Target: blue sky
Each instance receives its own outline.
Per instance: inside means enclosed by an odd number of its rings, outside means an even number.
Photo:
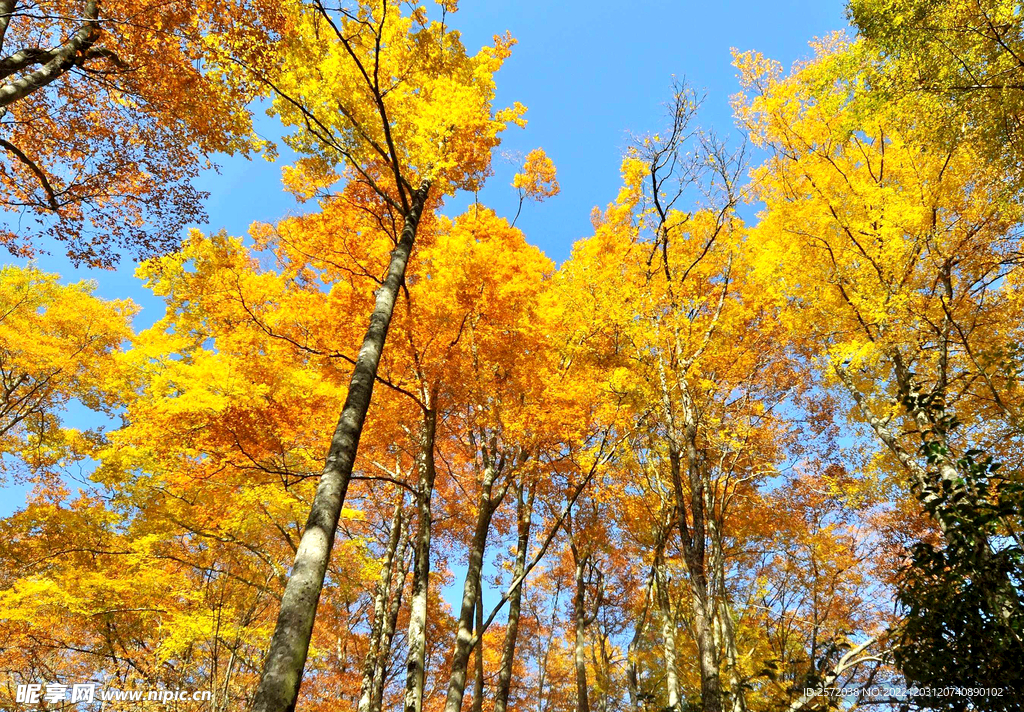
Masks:
[[[707,93],[700,124],[724,134],[734,131],[729,100],[739,89],[729,49],[756,49],[786,66],[810,55],[809,40],[848,26],[841,0],[785,0],[769,2],[750,0],[613,2],[609,1],[464,0],[450,23],[462,31],[464,43],[470,51],[490,42],[492,35],[508,30],[520,41],[498,76],[498,105],[503,106],[519,100],[529,108],[527,129],[509,128],[501,150],[524,153],[542,146],[557,166],[561,193],[543,204],[527,204],[517,224],[530,240],[559,264],[569,256],[573,242],[591,233],[590,210],[613,199],[619,187],[618,166],[630,134],[658,130],[662,124],[674,74]],[[272,221],[303,210],[282,188],[279,172],[289,153],[284,151],[277,165],[261,159],[219,158],[220,172],[203,174],[200,187],[210,192],[207,229],[243,235],[252,221]],[[162,316],[162,304],[150,296],[133,276],[134,264],[127,258],[116,272],[74,268],[60,256],[44,256],[36,261],[42,269],[60,274],[68,281],[95,279],[99,294],[108,298],[131,298],[143,307],[135,326],[144,329]],[[480,195],[481,202],[510,217],[515,214],[517,196],[509,184],[515,167],[497,159],[493,176]],[[0,490],[0,517],[23,505],[26,490],[22,486]],[[271,140],[281,134],[275,119],[260,116],[257,128]],[[471,200],[467,195],[455,198],[445,212],[455,214]],[[86,414],[74,411],[71,426],[91,427]]]

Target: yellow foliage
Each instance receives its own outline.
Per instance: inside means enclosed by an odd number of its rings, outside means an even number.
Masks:
[[[522,171],[515,174],[512,184],[525,197],[539,201],[558,194],[560,189],[556,177],[556,170],[554,164],[542,149],[538,148],[533,150],[527,154]]]

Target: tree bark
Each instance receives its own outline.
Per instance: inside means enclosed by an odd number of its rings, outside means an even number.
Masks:
[[[401,556],[397,569],[394,583],[392,587],[394,594],[390,601],[382,638],[382,643],[378,651],[372,690],[370,712],[381,712],[383,708],[383,697],[387,671],[401,606],[408,563],[407,552],[410,544],[406,541],[402,543]]]
[[[396,506],[390,525],[388,540],[384,554],[384,558],[375,596],[369,643],[364,663],[359,703],[357,708],[359,712],[369,712],[372,701],[373,688],[376,677],[380,649],[383,641],[386,614],[385,609],[390,599],[396,553],[401,543],[403,523],[402,514],[402,503],[400,499]]]
[[[596,705],[598,712],[611,712],[609,707],[611,700],[609,692],[612,686],[611,661],[608,652],[608,634],[603,628],[604,620],[596,615],[595,610],[594,628],[595,632],[594,637],[596,642],[591,647],[591,656],[595,672],[598,693]]]
[[[636,648],[639,638],[638,636],[634,636],[627,648],[627,658],[626,677],[627,687],[630,703],[630,709],[634,712],[640,712],[641,708],[639,689],[639,681],[638,668],[636,658]]]
[[[413,578],[409,621],[405,712],[422,712],[425,674],[427,609],[429,584],[431,538],[431,503],[436,472],[434,451],[436,430],[436,412],[429,408],[425,411],[421,432],[421,449],[419,467],[420,479],[417,503],[419,520],[415,543]]]
[[[538,690],[537,694],[538,712],[544,712],[547,706],[544,699],[544,695],[547,673],[548,663],[553,645],[557,612],[558,608],[558,601],[561,591],[561,587],[560,583],[556,581],[556,586],[552,604],[547,638],[544,649],[544,653],[538,664]],[[540,623],[538,615],[538,624]]]
[[[697,454],[693,446],[687,454],[690,476],[690,497],[687,503],[682,486],[680,468],[680,455],[674,444],[670,443],[670,464],[676,497],[678,525],[683,539],[683,558],[686,565],[695,638],[701,675],[701,687],[702,709],[706,712],[722,712],[720,672],[717,649],[712,628],[714,620],[710,605],[705,551],[706,531],[704,516],[703,487],[695,470]],[[692,514],[692,529],[685,518],[688,503]]]
[[[490,464],[485,468],[479,498],[477,519],[473,538],[471,543],[454,651],[452,657],[450,678],[444,710],[448,712],[460,712],[463,700],[469,659],[472,649],[473,637],[473,616],[479,594],[479,585],[485,547],[491,521],[497,503],[492,500],[492,489],[500,468]]]
[[[495,696],[494,712],[506,712],[507,708],[518,633],[519,622],[521,614],[523,584],[515,590],[509,600],[509,610],[498,680],[498,686]],[[525,485],[520,484],[517,490],[518,535],[515,561],[513,569],[513,580],[522,576],[525,570],[532,519],[532,513],[536,490],[532,487],[524,498]]]
[[[633,636],[627,647],[627,667],[626,676],[631,708],[636,712],[641,712],[640,680],[639,667],[637,657],[637,650],[644,635],[650,610],[656,601],[659,572],[662,566],[664,547],[672,529],[672,509],[666,512],[666,520],[659,528],[654,550],[653,559],[645,586],[644,603],[639,617],[639,621],[634,628]]]
[[[18,0],[0,0],[0,52],[2,52],[5,45],[6,34]]]
[[[715,517],[710,517],[708,521],[709,539],[712,549],[712,568],[714,576],[714,606],[716,625],[719,632],[716,648],[724,650],[729,673],[730,689],[728,695],[728,702],[733,712],[746,712],[744,681],[739,665],[739,655],[736,640],[736,634],[728,592],[726,585],[725,556],[720,523]]]
[[[478,578],[477,597],[475,608],[475,628],[477,639],[475,661],[476,665],[473,698],[471,712],[482,712],[484,692],[484,667],[482,638],[483,634],[483,621],[482,581]]]
[[[680,412],[678,420],[671,397],[664,363],[659,357],[658,364],[662,393],[662,404],[668,427],[667,441],[670,471],[676,503],[677,523],[680,533],[684,561],[686,565],[694,630],[701,676],[702,709],[706,712],[722,712],[722,698],[719,663],[713,628],[714,612],[710,604],[711,594],[708,583],[706,550],[707,532],[705,517],[705,484],[697,442],[698,426],[697,407],[692,398],[686,381],[679,382]],[[684,462],[689,493],[688,499],[683,486],[683,468]],[[688,509],[691,521],[686,520]]]
[[[0,87],[0,112],[6,112],[8,106],[53,82],[85,58],[87,54],[99,38],[101,30],[99,19],[99,0],[86,0],[83,16],[84,22],[80,27],[64,44],[51,50],[42,52],[38,58],[33,56],[31,60],[45,59],[45,63],[35,70],[13,81],[5,83]],[[13,60],[14,65],[20,64],[13,55],[8,61]],[[24,66],[31,66],[27,61]],[[6,35],[6,24],[3,29]]]
[[[290,712],[294,710],[312,633],[317,607],[365,418],[371,399],[379,363],[423,208],[429,189],[429,182],[425,182],[415,194],[399,240],[392,252],[385,280],[377,291],[369,326],[355,363],[349,389],[331,444],[285,591],[253,706],[254,712]]]
[[[731,689],[729,695],[732,712],[747,712],[744,687],[744,680],[740,669],[735,627],[732,617],[732,610],[728,600],[728,594],[723,593],[719,614],[721,618],[723,642],[728,663]]]
[[[656,591],[663,644],[666,681],[666,690],[667,708],[675,712],[680,712],[680,690],[676,665],[676,633],[675,616],[671,606],[667,586],[667,578],[664,571],[664,564],[657,566],[656,579]]]
[[[713,614],[708,609],[708,601],[695,586],[691,586],[693,590],[692,607],[701,674],[702,709],[706,712],[722,712],[722,697],[719,664],[713,628]]]
[[[587,620],[585,605],[585,581],[584,574],[588,556],[576,560],[575,583],[575,590],[573,603],[574,619],[574,659],[576,690],[577,691],[576,712],[590,712],[588,683],[587,678],[585,650],[585,632]]]
[[[893,363],[899,392],[906,409],[915,422],[923,445],[928,444],[930,439],[936,439],[943,447],[933,450],[937,481],[931,472],[926,472],[919,496],[923,502],[935,502],[934,517],[945,536],[947,529],[957,526],[955,508],[946,499],[955,499],[953,493],[961,493],[972,498],[975,494],[972,482],[963,480],[951,456],[952,450],[946,430],[935,421],[933,415],[915,399],[916,387],[913,376],[897,350],[889,354]],[[1014,621],[1020,614],[1018,588],[1005,572],[1001,577],[999,589],[989,601],[1003,620],[1006,629],[1018,643],[1024,642]],[[992,540],[980,530],[972,539],[972,543],[986,560],[993,556]],[[944,368],[937,387],[941,399],[946,400]],[[949,494],[943,496],[938,493],[944,488],[948,488]]]

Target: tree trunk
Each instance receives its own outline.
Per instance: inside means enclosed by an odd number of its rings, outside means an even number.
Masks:
[[[418,224],[430,185],[425,182],[415,194],[399,240],[392,252],[386,277],[376,294],[375,304],[364,340],[356,359],[347,396],[339,419],[284,594],[253,706],[254,712],[290,712],[294,710],[312,633],[317,607],[365,418],[371,399],[379,363],[396,301],[413,245]]]
[[[723,593],[720,609],[723,643],[729,668],[730,682],[730,701],[732,712],[746,712],[745,692],[743,687],[744,681],[739,665],[739,656],[736,641],[735,625],[732,619],[732,613],[727,594]]]
[[[67,41],[45,53],[46,62],[32,72],[0,86],[0,117],[6,112],[8,106],[45,87],[76,66],[85,61],[101,34],[101,21],[99,17],[99,0],[86,0],[82,16],[84,21],[78,29]],[[6,23],[3,29],[6,34]],[[8,16],[7,23],[11,20]],[[27,49],[22,52],[32,51]]]
[[[906,366],[897,350],[890,354],[893,364],[900,395],[905,402],[905,407],[915,422],[923,445],[942,445],[932,450],[938,482],[930,471],[926,471],[919,496],[924,503],[934,503],[932,514],[944,535],[958,524],[953,503],[958,496],[975,497],[974,483],[963,478],[952,459],[953,449],[950,445],[945,427],[935,422],[933,414],[916,399],[917,389],[912,372]],[[989,602],[1002,619],[1007,631],[1019,644],[1024,641],[1014,620],[1020,615],[1018,586],[1003,572],[998,588],[992,595]],[[994,553],[992,542],[986,534],[978,530],[972,538],[972,544],[979,552],[983,560],[990,560]],[[945,399],[945,385],[940,382],[939,397]],[[947,494],[940,495],[941,490],[947,490]]]
[[[713,627],[715,613],[710,605],[710,590],[708,585],[706,545],[708,535],[706,521],[705,481],[701,467],[700,451],[697,444],[698,424],[698,412],[685,382],[680,385],[679,394],[681,401],[681,430],[677,428],[665,379],[662,373],[663,398],[670,425],[669,452],[671,474],[677,509],[677,522],[681,535],[683,554],[691,596],[691,607],[701,675],[701,696],[703,712],[722,712],[722,699],[719,662]],[[684,492],[682,478],[682,466],[685,459],[689,501]],[[687,508],[692,521],[687,523]]]
[[[370,712],[381,712],[383,708],[383,698],[386,675],[402,601],[405,580],[408,564],[408,542],[402,542],[401,557],[397,567],[395,579],[392,587],[393,593],[385,621],[381,645],[378,651],[378,656],[375,666],[375,674],[372,687]]]
[[[702,708],[705,712],[722,712],[722,697],[718,656],[713,628],[713,614],[709,610],[707,598],[695,585],[691,585],[693,618],[697,644],[701,676],[701,686]]]
[[[431,503],[436,472],[434,457],[436,426],[436,412],[428,408],[425,412],[421,432],[419,472],[420,478],[417,502],[419,520],[415,544],[414,565],[408,634],[407,676],[405,704],[405,712],[422,712],[425,672],[427,607],[429,583],[431,535]]]
[[[477,598],[475,608],[475,634],[478,640],[475,657],[476,667],[476,672],[474,686],[474,692],[471,712],[482,712],[482,707],[484,692],[484,667],[482,638],[484,621],[483,616],[482,583],[478,577]]]
[[[590,712],[588,683],[587,678],[585,650],[585,631],[587,620],[585,605],[585,582],[584,573],[587,560],[587,556],[576,562],[574,605],[574,660],[577,697],[576,712]]]
[[[459,712],[463,701],[469,659],[472,648],[473,632],[473,615],[479,593],[480,574],[482,567],[484,551],[492,517],[496,504],[492,499],[492,491],[494,482],[499,470],[492,465],[485,468],[479,499],[477,520],[470,548],[468,567],[465,580],[454,651],[452,657],[450,679],[444,710],[448,712]]]
[[[15,8],[18,0],[0,0],[0,52],[2,52],[4,47],[6,34]]]
[[[608,653],[608,636],[602,625],[604,621],[599,617],[594,621],[596,642],[591,648],[597,686],[599,693],[597,700],[597,706],[598,712],[609,712],[611,681],[611,663]]]
[[[726,584],[725,563],[725,554],[722,542],[722,533],[719,521],[714,517],[708,517],[709,540],[712,548],[712,568],[714,576],[714,606],[716,626],[718,637],[716,648],[724,650],[728,667],[730,686],[728,701],[732,712],[746,712],[745,694],[743,686],[744,681],[739,665],[739,655],[736,640],[736,633]]]
[[[686,564],[694,631],[701,676],[702,709],[706,712],[721,712],[721,688],[717,649],[714,638],[713,623],[713,612],[709,606],[709,594],[705,563],[705,551],[706,529],[703,514],[703,488],[695,471],[696,452],[688,452],[691,494],[689,504],[693,516],[692,529],[686,519],[687,503],[682,487],[680,468],[680,454],[671,442],[669,448],[671,470],[676,497],[678,525],[682,535],[683,558]]]
[[[537,694],[538,712],[544,712],[547,706],[544,701],[544,693],[546,681],[548,664],[553,643],[558,605],[558,601],[561,591],[561,585],[556,580],[556,587],[551,609],[551,615],[548,627],[548,634],[544,649],[544,653],[538,665],[538,690]],[[538,615],[538,625],[540,624]]]
[[[494,712],[506,712],[510,690],[522,603],[522,595],[524,583],[513,592],[509,602],[509,609],[498,682],[498,687],[495,697]],[[512,575],[513,581],[522,576],[525,570],[532,518],[532,512],[536,489],[532,487],[524,498],[525,485],[520,484],[517,490],[518,536],[515,561]]]
[[[679,712],[680,708],[679,682],[676,666],[676,632],[675,617],[671,607],[667,587],[667,578],[664,571],[663,565],[660,565],[656,574],[657,598],[663,644],[666,681],[666,690],[667,708],[675,712]]]
[[[385,626],[385,610],[391,594],[391,587],[394,571],[395,557],[402,538],[402,503],[400,499],[396,506],[390,526],[388,541],[384,554],[384,558],[375,596],[369,643],[364,663],[359,703],[357,708],[359,712],[369,712],[372,699],[373,688],[377,673],[377,667]]]

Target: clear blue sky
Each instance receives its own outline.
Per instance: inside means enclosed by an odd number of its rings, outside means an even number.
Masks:
[[[739,90],[729,48],[757,49],[787,67],[795,60],[808,57],[810,39],[847,26],[841,0],[722,0],[707,2],[692,0],[630,2],[534,0],[464,0],[450,23],[461,30],[469,51],[490,43],[492,35],[508,30],[520,41],[497,77],[499,106],[519,101],[529,107],[527,129],[509,128],[501,150],[526,152],[541,145],[556,164],[562,193],[542,204],[527,204],[518,223],[529,239],[559,263],[568,257],[574,241],[591,233],[590,210],[613,199],[619,187],[618,167],[629,134],[658,130],[663,123],[673,75],[686,78],[691,85],[708,93],[700,124],[724,134],[734,130],[728,99]],[[280,168],[288,154],[283,150],[280,164],[223,157],[220,172],[203,175],[200,186],[209,192],[207,228],[244,236],[251,221],[273,221],[302,209],[281,189]],[[145,328],[162,316],[162,304],[150,296],[133,276],[134,264],[127,260],[114,272],[74,268],[59,255],[37,259],[40,268],[61,274],[66,280],[96,279],[99,294],[108,298],[130,297],[143,307],[135,328]],[[514,215],[517,197],[509,185],[514,168],[498,160],[495,174],[481,193],[480,200],[504,215]],[[25,488],[13,487],[0,491],[0,517],[23,505]],[[268,139],[280,134],[275,120],[261,116],[258,127]],[[71,419],[74,426],[91,427],[86,414],[76,410]],[[456,199],[445,212],[458,213],[470,198]]]

